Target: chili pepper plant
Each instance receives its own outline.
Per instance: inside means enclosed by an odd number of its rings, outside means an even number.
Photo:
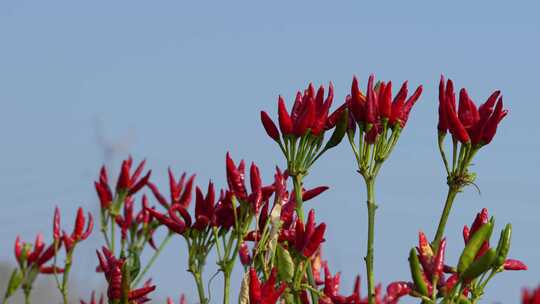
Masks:
[[[259,304],[289,303],[294,304],[392,304],[405,297],[415,298],[422,303],[478,303],[482,298],[486,287],[494,278],[507,271],[527,270],[527,266],[521,261],[509,258],[512,232],[512,224],[498,224],[485,208],[472,217],[472,224],[463,228],[462,234],[464,245],[447,243],[445,228],[455,200],[465,187],[474,186],[476,176],[471,167],[472,160],[487,152],[499,125],[507,114],[500,91],[494,92],[478,107],[464,88],[457,99],[453,81],[441,76],[439,84],[438,121],[435,138],[446,174],[448,190],[436,228],[436,234],[431,237],[419,230],[417,243],[401,249],[404,262],[408,259],[410,277],[397,278],[384,288],[378,283],[374,260],[376,256],[376,193],[385,189],[376,182],[385,161],[390,158],[400,138],[408,133],[407,124],[415,104],[422,98],[422,84],[409,92],[409,84],[405,81],[394,94],[392,81],[381,81],[370,75],[363,90],[357,77],[353,78],[349,95],[333,110],[335,86],[331,83],[317,88],[312,84],[297,92],[291,107],[282,96],[277,97],[277,125],[267,112],[261,111],[260,116],[263,128],[283,158],[274,171],[262,175],[257,164],[235,159],[230,153],[225,153],[225,189],[217,189],[212,181],[196,181],[195,174],[181,173],[170,168],[167,173],[169,186],[155,185],[144,160],[136,165],[130,156],[122,162],[116,181],[112,181],[106,168],[102,167],[94,184],[99,202],[99,213],[94,216],[78,208],[72,232],[62,223],[60,210],[55,208],[52,224],[52,239],[46,241],[40,233],[32,244],[16,237],[14,249],[16,264],[1,302],[6,304],[19,289],[23,292],[26,303],[31,303],[34,283],[43,275],[53,276],[64,304],[68,303],[71,265],[79,262],[77,246],[95,232],[103,236],[92,269],[102,274],[107,287],[106,294],[91,293],[90,299],[79,303],[131,304],[148,302],[157,288],[151,279],[154,262],[167,247],[172,238],[182,238],[187,246],[187,260],[178,260],[192,276],[200,304],[232,302]],[[333,236],[326,234],[326,224],[318,219],[314,210],[306,208],[304,203],[329,190],[325,185],[313,185],[309,179],[310,170],[317,164],[332,158],[331,152],[345,137],[352,151],[350,170],[355,170],[365,185],[365,195],[356,199],[366,203],[367,221],[364,230],[355,233],[367,233],[366,256],[354,266],[367,282],[366,294],[361,294],[360,274],[349,292],[341,290],[339,272],[333,272],[322,254],[325,240]],[[208,282],[211,278],[205,269],[208,264],[216,264],[224,281],[222,299],[211,298]],[[540,303],[539,291],[524,290],[522,303]],[[460,247],[461,255],[450,258],[445,254],[448,246]],[[243,267],[243,277],[232,278],[234,267]],[[232,279],[242,282],[240,290],[231,292]],[[166,236],[160,240],[153,238],[156,230],[166,230]],[[145,250],[153,253],[148,261],[140,258]],[[427,229],[431,223],[426,223],[418,229]],[[187,303],[183,294],[178,303]],[[175,303],[174,299],[168,298],[166,303]]]

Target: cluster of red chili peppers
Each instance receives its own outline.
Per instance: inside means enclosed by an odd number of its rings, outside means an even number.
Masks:
[[[372,74],[368,79],[364,94],[357,78],[353,78],[350,93],[335,111],[331,111],[334,95],[334,85],[316,87],[312,84],[297,93],[290,113],[283,97],[278,96],[278,127],[265,111],[261,111],[261,122],[269,137],[277,143],[284,157],[285,170],[276,167],[271,183],[264,183],[258,165],[251,163],[247,177],[245,161],[235,162],[228,152],[225,157],[226,189],[216,189],[212,180],[204,188],[197,186],[194,175],[181,174],[177,179],[172,169],[168,170],[169,196],[151,181],[151,171],[145,171],[145,160],[135,167],[131,156],[122,162],[116,182],[112,188],[106,167],[101,168],[95,187],[100,203],[99,229],[104,239],[104,246],[97,252],[96,271],[103,272],[108,290],[98,298],[93,291],[89,301],[80,300],[80,304],[138,304],[148,302],[156,287],[146,275],[171,238],[180,236],[185,240],[188,250],[188,270],[193,276],[199,303],[206,304],[215,300],[205,278],[205,269],[210,253],[214,252],[219,270],[223,276],[223,304],[229,304],[231,299],[231,278],[235,264],[239,261],[244,270],[237,301],[242,304],[269,304],[280,303],[303,304],[395,304],[404,296],[416,297],[424,303],[477,303],[483,295],[485,287],[495,275],[507,270],[526,270],[527,266],[521,261],[507,258],[510,248],[512,228],[508,223],[502,230],[496,247],[489,245],[495,222],[485,209],[478,213],[472,225],[463,229],[464,247],[455,266],[451,266],[445,257],[448,244],[444,231],[455,197],[465,186],[474,185],[475,175],[469,171],[470,162],[480,149],[491,142],[501,121],[507,114],[499,91],[494,92],[478,109],[466,90],[461,89],[457,108],[453,82],[440,77],[438,143],[447,174],[448,193],[436,234],[431,242],[423,232],[419,232],[419,245],[410,250],[408,258],[412,280],[394,281],[383,288],[381,284],[376,285],[374,266],[375,195],[375,182],[384,161],[388,159],[402,134],[414,106],[422,94],[422,86],[418,86],[409,96],[407,81],[403,83],[394,97],[391,81],[377,81]],[[367,293],[362,297],[360,275],[356,278],[351,293],[341,293],[340,288],[340,273],[332,273],[328,262],[322,258],[322,248],[326,240],[326,224],[317,220],[313,208],[304,216],[304,202],[315,199],[329,188],[325,186],[306,188],[305,184],[311,168],[322,155],[339,144],[344,137],[348,137],[356,162],[355,168],[365,182],[368,217],[366,267]],[[68,303],[68,278],[77,244],[89,237],[93,230],[93,216],[78,208],[72,234],[60,229],[60,211],[55,209],[53,224],[53,238],[50,245],[46,246],[40,233],[32,246],[16,238],[15,253],[18,266],[13,272],[4,297],[4,304],[20,289],[24,292],[26,303],[30,303],[33,284],[39,273],[54,275],[64,303]],[[540,303],[540,292],[523,290],[522,303]],[[452,160],[447,159],[444,139],[449,131],[451,135]],[[153,234],[162,227],[167,231],[166,237],[157,244]],[[149,261],[141,261],[141,256],[146,249],[153,253]],[[187,304],[187,298],[182,293],[178,303]],[[175,303],[172,298],[167,298],[167,304]]]

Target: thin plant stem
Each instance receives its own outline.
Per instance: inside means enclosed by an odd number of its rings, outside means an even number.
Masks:
[[[62,279],[61,292],[64,304],[68,304],[68,284],[69,276],[71,269],[72,265],[73,249],[68,252],[68,253],[66,257],[65,267]]]
[[[367,193],[368,222],[368,238],[367,251],[365,259],[368,281],[368,304],[375,304],[375,289],[374,266],[374,238],[375,218],[375,214],[377,206],[375,202],[375,188],[374,190],[375,182],[375,177],[370,178],[366,179]]]
[[[303,223],[304,221],[303,203],[302,194],[302,182],[303,176],[299,174],[294,176],[293,177],[293,185],[295,194],[296,206],[296,211],[298,216]],[[316,286],[315,281],[311,267],[311,263],[308,263],[307,271],[308,281],[311,286]],[[318,295],[310,289],[311,300],[312,298],[312,303],[318,303]]]
[[[141,273],[140,273],[132,284],[133,287],[137,286],[144,277],[145,275],[153,265],[157,259],[172,237],[173,233],[169,232],[158,248],[154,253],[147,264],[146,265]]]
[[[432,243],[433,250],[436,251],[443,236],[444,236],[444,232],[451,210],[454,201],[456,196],[459,191],[459,187],[454,185],[449,186],[447,197],[444,208],[440,218],[436,234],[434,239]]]
[[[208,299],[206,297],[204,289],[204,282],[203,282],[201,274],[197,271],[192,273],[197,286],[197,289],[200,303],[202,304],[206,304],[208,303]]]
[[[24,300],[25,304],[30,304],[31,302],[31,287],[29,286],[23,286]]]
[[[229,303],[230,293],[231,275],[231,271],[228,271],[227,275],[224,276],[224,299],[223,303],[226,304],[227,304]]]

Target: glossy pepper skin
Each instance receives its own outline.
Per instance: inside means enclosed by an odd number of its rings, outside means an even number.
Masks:
[[[69,234],[64,231],[63,230],[61,238],[64,245],[66,251],[71,251],[76,244],[81,241],[85,240],[89,237],[93,230],[94,222],[92,214],[88,212],[87,218],[85,218],[83,208],[78,208],[74,226],[73,230],[71,234]],[[59,213],[58,215],[58,228],[59,226]],[[86,224],[86,230],[85,227],[85,222]]]
[[[439,87],[439,119],[438,126],[439,134],[444,134],[448,131],[452,134],[455,139],[462,143],[471,143],[477,146],[481,146],[489,144],[495,136],[498,125],[509,112],[503,108],[503,100],[500,91],[494,91],[478,109],[465,88],[461,89],[459,93],[459,108],[456,108],[456,100],[453,82],[449,79],[445,82],[444,76],[441,76]]]
[[[287,286],[283,283],[281,283],[276,286],[277,273],[277,269],[275,268],[272,269],[270,276],[266,282],[261,282],[258,277],[256,270],[252,267],[249,271],[249,294],[250,304],[276,304]]]
[[[58,273],[62,273],[64,269],[53,266],[45,266],[45,264],[51,260],[56,254],[54,243],[48,246],[45,245],[42,234],[37,234],[32,250],[32,244],[24,243],[18,235],[17,235],[14,246],[14,251],[15,257],[21,267],[28,268],[36,267],[40,273],[47,274],[51,274],[55,271]],[[63,243],[58,243],[59,247]],[[62,248],[60,247],[56,249]]]
[[[294,233],[293,244],[295,249],[306,258],[313,256],[321,244],[324,240],[324,233],[326,228],[326,224],[322,223],[318,225],[315,224],[315,214],[313,208],[309,212],[307,221],[305,226],[302,221],[298,218],[294,227]]]
[[[494,267],[502,267],[506,270],[527,270],[527,266],[522,262],[518,260],[506,259],[510,248],[510,242],[512,227],[509,223],[502,231],[497,247],[495,251],[496,255],[496,259],[493,263]],[[481,229],[486,229],[485,226],[490,224],[489,217],[489,211],[484,207],[475,217],[470,229],[465,225],[463,229],[463,236],[466,247],[477,232]],[[489,239],[485,239],[482,243],[473,259],[476,260],[480,258],[491,248],[490,245]],[[517,261],[512,265],[517,265],[514,267],[505,267],[507,261],[512,261]],[[460,270],[464,272],[464,269]]]
[[[168,209],[171,205],[178,204],[185,208],[189,207],[192,197],[193,187],[196,175],[194,174],[192,175],[186,180],[187,175],[184,172],[177,181],[171,168],[169,168],[168,171],[169,184],[170,196],[168,200],[163,196],[156,185],[152,182],[148,182],[148,186],[152,192],[157,201],[164,207]]]
[[[301,137],[307,134],[308,129],[312,135],[317,136],[321,135],[326,129],[329,115],[329,111],[333,101],[334,93],[334,87],[330,82],[327,95],[325,99],[325,88],[321,85],[316,92],[314,85],[310,83],[307,89],[303,92],[298,91],[290,114],[286,107],[284,98],[281,96],[278,97],[278,112],[279,130],[282,137],[290,136]],[[279,142],[279,135],[277,127],[265,111],[261,111],[261,120],[267,134],[274,140]]]
[[[423,87],[420,85],[408,99],[408,85],[405,81],[392,101],[392,83],[381,82],[377,91],[374,87],[375,78],[373,74],[369,76],[367,88],[365,95],[360,89],[358,79],[354,75],[352,83],[350,94],[347,99],[348,106],[356,122],[360,124],[371,125],[375,128],[373,132],[380,132],[380,125],[383,121],[387,121],[392,127],[399,125],[400,128],[404,128],[408,120],[410,112],[422,93]]]
[[[338,272],[333,276],[326,261],[324,263],[324,283],[323,294],[319,302],[321,304],[364,304],[368,303],[368,296],[362,297],[360,287],[360,276],[355,277],[352,293],[348,296],[339,292],[340,288],[341,274]],[[383,295],[381,285],[378,285],[375,291],[375,299],[377,304],[397,304],[400,298],[409,294],[412,290],[413,286],[410,282],[396,281],[389,284],[386,289],[386,294]]]
[[[117,192],[127,192],[128,197],[129,196],[134,194],[144,187],[147,183],[151,175],[151,170],[149,171],[141,178],[144,168],[146,160],[144,160],[138,165],[133,173],[131,173],[133,162],[131,156],[127,159],[122,162],[120,174],[117,183],[116,188]]]
[[[94,184],[96,192],[97,192],[100,203],[101,209],[107,209],[111,206],[113,198],[113,194],[109,185],[108,176],[105,166],[101,166],[100,172],[98,181],[95,181]]]
[[[118,259],[105,247],[103,247],[102,252],[96,251],[99,262],[100,268],[103,272],[108,283],[107,295],[110,300],[119,300],[127,298],[128,302],[139,303],[144,303],[148,301],[147,295],[156,289],[155,285],[146,284],[142,288],[126,290],[125,286],[129,286],[130,282],[124,282],[125,279],[123,275],[123,268],[126,260],[122,258]]]

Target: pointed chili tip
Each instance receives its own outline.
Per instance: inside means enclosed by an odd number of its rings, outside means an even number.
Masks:
[[[268,136],[270,137],[274,140],[278,142],[279,142],[279,132],[276,125],[275,124],[270,117],[265,111],[261,111],[260,115],[263,126]]]

